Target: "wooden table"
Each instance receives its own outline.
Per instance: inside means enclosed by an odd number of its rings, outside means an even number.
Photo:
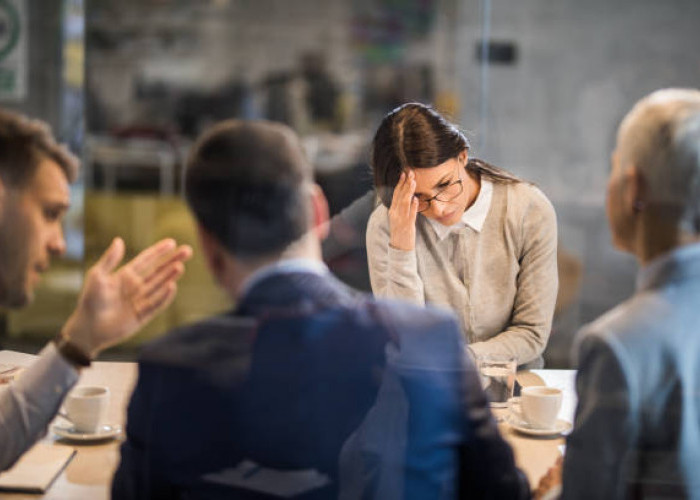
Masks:
[[[0,493],[0,499],[54,499],[97,500],[108,499],[112,476],[118,464],[120,440],[97,444],[74,445],[60,441],[49,432],[45,440],[55,446],[73,446],[78,452],[66,469],[57,479],[47,493],[43,495]],[[136,363],[112,362],[95,362],[91,368],[84,370],[78,385],[103,385],[110,388],[111,396],[107,423],[125,425],[126,409],[137,375]],[[526,473],[533,487],[561,453],[560,449],[564,442],[564,438],[547,439],[528,437],[513,430],[505,423],[501,423],[500,429],[506,439],[513,447],[517,463]],[[561,388],[564,392],[564,400],[559,417],[572,422],[576,403],[573,370],[535,370],[518,374],[518,380],[523,386],[534,385],[547,385]],[[34,357],[3,350],[0,354],[0,363],[30,364]],[[496,415],[506,410],[496,410]]]
[[[77,445],[59,440],[50,431],[44,439],[56,446],[72,446],[77,452],[68,466],[59,476],[48,491],[43,496],[32,494],[0,493],[0,499],[47,499],[106,500],[110,498],[109,492],[112,478],[119,461],[119,448],[122,440],[115,440],[94,444]],[[138,366],[134,363],[116,362],[95,362],[91,367],[82,371],[78,385],[102,385],[110,388],[110,403],[107,412],[106,422],[110,424],[119,424],[123,426],[126,420],[126,408],[136,380]],[[0,362],[29,366],[35,357],[3,350],[0,354]],[[55,421],[65,424],[61,419]]]
[[[514,430],[506,423],[500,423],[499,427],[504,437],[513,448],[517,465],[526,473],[533,490],[537,485],[539,480],[562,453],[562,449],[565,443],[565,437],[547,438],[541,438],[524,435]],[[568,421],[573,422],[577,399],[575,389],[575,370],[532,370],[532,371],[518,373],[517,379],[522,386],[545,385],[562,389],[563,393],[562,407],[558,418]],[[508,410],[495,410],[496,415],[502,415]]]

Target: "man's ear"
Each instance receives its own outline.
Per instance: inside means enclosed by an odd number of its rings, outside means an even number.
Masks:
[[[625,169],[624,174],[624,185],[626,186],[624,198],[625,208],[631,213],[640,213],[645,209],[649,201],[648,196],[648,191],[646,178],[639,168],[635,164],[630,164]]]
[[[222,246],[218,239],[197,222],[197,230],[199,242],[208,268],[219,285],[225,287],[225,278],[227,270],[225,249]]]
[[[314,183],[312,187],[310,198],[311,204],[312,229],[320,241],[324,240],[328,236],[329,230],[329,209],[327,200],[320,186]]]

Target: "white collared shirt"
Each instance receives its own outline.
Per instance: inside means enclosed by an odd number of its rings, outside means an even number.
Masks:
[[[440,240],[447,238],[452,231],[466,227],[470,227],[480,233],[491,205],[493,186],[492,182],[482,176],[480,190],[474,203],[464,213],[459,221],[451,226],[445,226],[434,220],[428,218],[428,221],[435,231]]]

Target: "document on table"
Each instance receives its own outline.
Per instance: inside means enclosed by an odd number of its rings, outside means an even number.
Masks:
[[[11,351],[4,350],[0,352],[0,384],[8,384],[21,375],[25,368],[33,363],[37,356]]]
[[[45,493],[56,478],[70,462],[76,452],[73,448],[40,441],[25,453],[12,468],[0,474],[0,490],[7,491],[17,491],[33,493]]]
[[[15,351],[6,350],[2,350],[0,353],[0,363],[5,364],[12,365],[16,365],[26,367],[32,364],[39,356],[19,352]]]

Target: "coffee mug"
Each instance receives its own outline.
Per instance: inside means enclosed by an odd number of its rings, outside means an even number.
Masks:
[[[562,402],[562,391],[556,388],[544,386],[530,386],[522,388],[520,398],[514,398],[511,401],[511,411],[521,420],[525,422],[531,427],[539,429],[550,429],[555,426]]]
[[[69,393],[64,402],[65,418],[71,421],[76,432],[85,433],[96,433],[103,421],[106,411],[109,398],[109,388],[100,386],[82,386],[74,389]]]

